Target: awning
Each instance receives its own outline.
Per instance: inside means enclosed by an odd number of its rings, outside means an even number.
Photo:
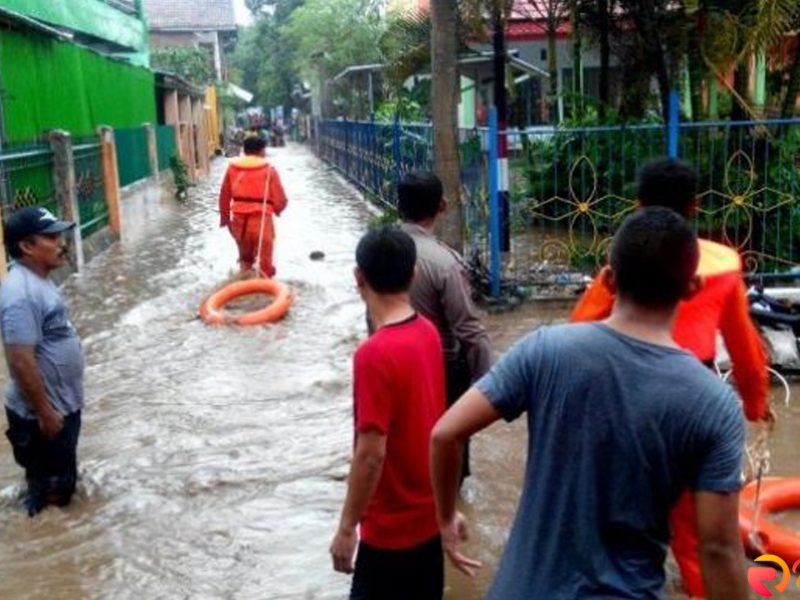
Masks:
[[[245,103],[249,103],[254,99],[254,94],[232,83],[227,83],[227,92],[231,95],[241,100]]]

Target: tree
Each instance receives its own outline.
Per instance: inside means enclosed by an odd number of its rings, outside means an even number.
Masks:
[[[788,69],[788,78],[786,91],[782,105],[781,114],[782,118],[789,118],[795,113],[798,96],[800,96],[800,36],[797,36],[794,47],[794,54],[793,59]],[[798,7],[795,17],[794,26],[795,30],[800,30],[800,7]]]
[[[548,47],[547,53],[549,78],[549,93],[550,119],[553,123],[558,121],[558,91],[559,71],[557,45],[558,28],[570,21],[574,0],[527,0],[522,3],[517,3],[517,9],[523,15],[528,17],[535,23],[542,23],[544,31],[547,37]],[[574,72],[573,77],[578,76]]]
[[[337,74],[346,68],[354,65],[380,62],[382,58],[378,46],[385,24],[380,15],[378,0],[308,0],[294,10],[280,32],[295,46],[294,70],[302,78],[314,82],[320,90]],[[350,95],[353,88],[345,88],[339,94]]]
[[[458,7],[457,0],[437,0],[431,3],[431,23],[432,109],[434,160],[435,169],[443,184],[445,196],[448,201],[448,211],[441,223],[440,234],[443,241],[460,252],[463,246],[462,233],[462,212],[460,198],[460,170],[457,131],[457,108],[459,88],[458,63]]]
[[[751,57],[760,52],[765,52],[782,41],[784,35],[791,30],[797,9],[797,0],[683,0],[684,10],[695,11],[703,17],[696,21],[701,24],[694,33],[699,40],[702,56],[712,74],[720,81],[732,68],[734,72],[734,83],[732,91],[734,98],[733,119],[749,118],[753,116],[749,93]]]
[[[292,106],[292,91],[299,85],[300,79],[294,68],[295,56],[295,47],[291,40],[284,35],[281,29],[287,22],[293,12],[303,4],[303,0],[247,0],[247,5],[256,19],[254,24],[240,31],[236,47],[231,62],[233,79],[238,83],[255,94],[257,104],[268,106]]]
[[[232,75],[237,82],[255,94],[257,104],[265,106],[292,106],[292,91],[299,82],[299,78],[293,66],[295,59],[295,49],[293,43],[282,34],[274,14],[263,14],[257,20],[255,24],[243,30],[240,34],[231,63],[233,68]]]
[[[150,57],[153,68],[177,75],[199,86],[204,86],[214,82],[215,76],[212,57],[206,49],[190,47],[169,47],[152,50]]]
[[[616,29],[617,25],[614,15],[617,10],[616,0],[577,0],[577,10],[579,14],[585,31],[591,34],[590,41],[599,46],[600,56],[598,103],[598,115],[601,122],[606,122],[608,115],[608,111],[611,106],[611,93],[610,76],[612,49],[612,40],[617,34]]]

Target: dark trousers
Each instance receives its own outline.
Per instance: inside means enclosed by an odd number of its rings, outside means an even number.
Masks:
[[[50,440],[43,437],[36,420],[22,418],[6,408],[6,414],[9,426],[6,435],[11,444],[15,460],[25,471],[28,488],[25,503],[28,512],[32,516],[40,511],[48,504],[64,506],[69,503],[74,492],[77,479],[77,446],[81,423],[81,411],[76,412],[64,417],[63,428],[55,438]]]
[[[379,549],[362,542],[359,546],[350,596],[350,600],[441,600],[444,586],[444,565],[441,538],[437,537],[414,548],[403,550],[391,550]]]
[[[465,357],[462,353],[457,360],[448,360],[445,364],[446,386],[446,401],[448,409],[453,404],[470,388],[471,382],[471,373]],[[470,464],[469,439],[464,445],[462,460],[462,469],[460,477],[460,484],[471,474]]]

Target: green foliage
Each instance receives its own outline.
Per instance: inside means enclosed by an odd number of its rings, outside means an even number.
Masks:
[[[375,0],[307,0],[303,5],[293,11],[286,24],[281,29],[281,33],[295,46],[294,67],[302,78],[325,81],[349,66],[360,64],[381,62],[381,56],[377,44],[385,25],[379,13],[379,3]]]
[[[379,41],[380,50],[388,65],[387,77],[393,89],[401,89],[406,80],[422,69],[430,66],[431,56],[431,48],[430,44],[432,29],[430,17],[427,13],[411,13],[398,16],[391,16],[385,31]]]
[[[294,9],[303,2],[295,0],[280,3],[282,10],[263,14],[258,18],[255,24],[241,31],[231,62],[234,79],[246,89],[251,90],[256,96],[254,103],[269,107],[279,105],[292,106],[291,92],[300,80],[293,66],[295,59],[295,46],[281,31],[281,27]]]
[[[397,114],[402,122],[417,123],[425,121],[427,117],[420,103],[411,92],[404,90],[397,96],[386,100],[380,103],[375,113],[375,120],[378,122],[392,122]]]
[[[201,86],[213,83],[215,76],[212,57],[207,49],[190,47],[170,47],[154,49],[150,54],[151,66],[155,69],[175,74],[186,79],[192,83]]]
[[[176,190],[176,197],[181,200],[186,199],[191,183],[188,176],[188,168],[185,162],[177,155],[173,155],[170,159],[170,167],[172,171]]]
[[[401,219],[397,210],[394,206],[384,206],[382,212],[378,215],[370,220],[368,227],[371,229],[379,228],[385,225],[390,225],[398,223]]]

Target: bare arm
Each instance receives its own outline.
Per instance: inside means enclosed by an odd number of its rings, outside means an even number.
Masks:
[[[721,316],[720,329],[731,358],[733,374],[737,389],[742,399],[746,418],[751,421],[767,418],[769,414],[768,398],[769,378],[767,370],[768,362],[761,338],[749,315],[749,306],[743,281],[739,281],[727,299]]]
[[[461,554],[458,550],[458,543],[466,538],[465,524],[462,517],[456,512],[456,502],[463,445],[473,434],[487,427],[501,417],[483,393],[473,386],[440,418],[433,430],[431,440],[431,474],[437,511],[437,516],[446,553],[456,567],[467,575],[473,575],[480,563]]]
[[[21,391],[25,399],[36,413],[43,436],[51,439],[57,435],[63,424],[63,420],[61,416],[50,404],[43,381],[35,357],[35,346],[13,344],[9,344],[5,348],[8,363],[11,374]]]
[[[738,529],[738,492],[696,492],[695,499],[699,540],[699,553],[705,591],[709,600],[747,600],[748,596],[747,589],[744,556]]]
[[[356,528],[366,510],[381,477],[386,450],[386,436],[374,430],[357,433],[356,443],[348,481],[348,489],[340,520],[339,527],[330,549],[333,558],[334,570],[349,573],[353,571],[353,558],[356,542]]]
[[[228,226],[230,222],[230,205],[232,197],[231,185],[229,173],[226,173],[220,190],[219,201],[220,227]]]

